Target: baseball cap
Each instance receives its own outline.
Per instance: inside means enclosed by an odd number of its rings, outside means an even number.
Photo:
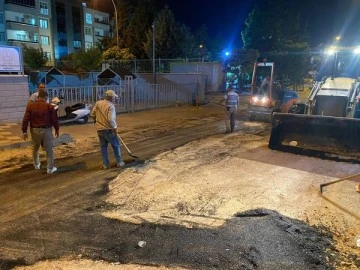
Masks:
[[[105,96],[113,97],[118,98],[118,94],[117,96],[114,90],[108,90],[105,92]]]

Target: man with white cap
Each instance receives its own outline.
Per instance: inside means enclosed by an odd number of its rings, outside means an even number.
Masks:
[[[104,100],[97,101],[94,107],[90,116],[94,119],[97,132],[99,139],[103,164],[104,169],[110,169],[110,164],[107,151],[108,146],[109,142],[111,146],[112,146],[117,163],[117,167],[123,167],[125,164],[122,158],[119,139],[118,140],[117,133],[116,112],[114,104],[114,100],[118,97],[114,90],[106,90]]]

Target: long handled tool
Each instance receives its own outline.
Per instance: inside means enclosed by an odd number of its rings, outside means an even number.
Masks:
[[[137,156],[133,155],[129,149],[121,138],[119,134],[117,134],[117,136],[120,141],[127,151],[130,156],[135,158],[139,158]]]

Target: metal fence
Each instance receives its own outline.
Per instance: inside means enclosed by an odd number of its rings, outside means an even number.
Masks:
[[[59,97],[62,101],[58,112],[60,116],[65,115],[65,107],[73,105],[77,103],[85,103],[94,105],[96,101],[102,99],[106,90],[111,89],[115,91],[118,97],[115,101],[115,105],[117,113],[126,112],[130,112],[147,109],[173,106],[177,103],[186,104],[193,104],[197,98],[199,91],[197,84],[150,84],[138,85],[131,83],[126,83],[123,85],[80,87],[47,88],[49,94],[50,100],[54,97]]]
[[[203,62],[208,62],[208,60],[201,58],[193,58],[165,59],[157,58],[154,63],[152,59],[144,59],[122,60],[110,60],[102,62],[102,65],[99,66],[97,70],[100,71],[102,68],[102,66],[107,66],[111,68],[121,68],[125,69],[134,73],[146,73],[154,71],[153,65],[155,62],[155,71],[158,73],[167,73],[171,72],[171,65],[178,63]],[[49,66],[53,66],[63,71],[67,67],[71,67],[73,63],[71,61],[67,61],[63,61],[49,62]]]

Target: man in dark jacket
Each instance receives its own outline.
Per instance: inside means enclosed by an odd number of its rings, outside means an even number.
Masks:
[[[27,129],[30,122],[30,130],[33,149],[32,153],[33,161],[35,169],[40,169],[39,150],[40,146],[42,146],[46,153],[47,159],[47,173],[50,174],[58,170],[54,165],[54,157],[53,148],[54,140],[52,132],[52,126],[55,130],[55,136],[58,137],[59,135],[59,127],[57,115],[55,111],[54,107],[46,102],[48,96],[47,92],[40,90],[36,101],[27,105],[22,124],[22,129],[24,141],[28,139]]]

